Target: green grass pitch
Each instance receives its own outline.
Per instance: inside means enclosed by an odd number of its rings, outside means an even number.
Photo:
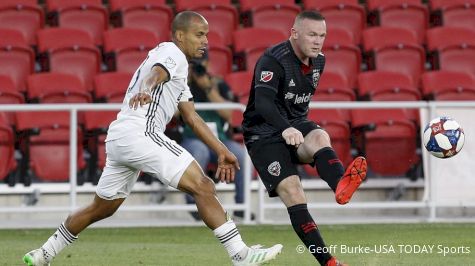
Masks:
[[[323,225],[319,227],[328,246],[333,245],[332,251],[340,260],[353,265],[475,265],[475,224],[436,224],[397,224],[375,225]],[[81,234],[79,240],[70,247],[66,248],[54,261],[53,265],[83,266],[154,265],[174,266],[199,265],[212,266],[231,265],[226,253],[210,231],[205,226],[198,227],[114,228],[109,229],[95,228],[88,229]],[[259,244],[269,245],[281,242],[284,246],[283,253],[269,265],[291,266],[316,265],[312,255],[307,252],[301,254],[297,252],[297,248],[301,243],[290,226],[239,226],[243,239],[249,244]],[[24,253],[39,246],[52,234],[53,230],[0,230],[0,265],[10,266],[23,265],[21,259]]]

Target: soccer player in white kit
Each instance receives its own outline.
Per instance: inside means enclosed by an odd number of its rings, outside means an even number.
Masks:
[[[187,84],[188,68],[188,60],[201,57],[207,47],[208,22],[200,14],[190,11],[178,13],[172,23],[172,42],[161,43],[149,52],[147,57],[136,71],[130,83],[121,109],[116,120],[111,123],[106,140],[106,150],[107,156],[106,165],[98,184],[93,202],[84,208],[73,213],[59,227],[51,237],[39,248],[28,252],[22,259],[29,266],[47,265],[62,249],[76,240],[79,233],[93,223],[108,217],[115,212],[130,193],[140,173],[145,172],[157,178],[162,182],[189,194],[194,197],[200,215],[205,223],[209,227],[228,252],[234,265],[259,265],[276,257],[281,251],[283,245],[277,244],[270,248],[248,247],[243,241],[234,223],[226,213],[216,196],[214,182],[204,174],[197,162],[186,150],[164,135],[164,130],[174,114],[178,109],[186,123],[193,129],[194,133],[218,155],[218,167],[216,175],[222,182],[230,182],[234,179],[235,169],[240,167],[236,158],[214,135],[195,111],[192,94]]]

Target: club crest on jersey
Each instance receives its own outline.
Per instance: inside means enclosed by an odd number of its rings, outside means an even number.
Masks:
[[[165,65],[168,69],[169,67],[170,69],[175,67],[176,66],[176,62],[170,57],[167,57],[165,61]]]
[[[272,79],[273,75],[273,72],[269,71],[263,71],[261,72],[260,81],[264,82],[268,82]]]
[[[273,162],[269,165],[267,169],[270,174],[274,176],[279,176],[280,174],[281,167],[279,162],[277,161],[275,161]]]
[[[313,70],[312,79],[313,87],[316,88],[318,84],[320,77],[320,75],[319,70],[315,69]]]

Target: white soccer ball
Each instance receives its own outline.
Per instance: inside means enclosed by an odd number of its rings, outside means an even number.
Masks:
[[[453,119],[449,117],[437,117],[429,122],[427,126],[425,127],[423,137],[423,143],[426,149],[433,155],[439,158],[449,158],[459,153],[462,148],[464,144],[464,131],[457,122]]]

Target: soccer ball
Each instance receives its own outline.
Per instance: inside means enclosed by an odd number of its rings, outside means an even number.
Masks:
[[[440,158],[449,158],[459,153],[462,148],[464,144],[464,131],[457,122],[453,119],[449,117],[437,117],[429,122],[427,126],[425,127],[423,137],[423,143],[426,149],[434,156]]]

